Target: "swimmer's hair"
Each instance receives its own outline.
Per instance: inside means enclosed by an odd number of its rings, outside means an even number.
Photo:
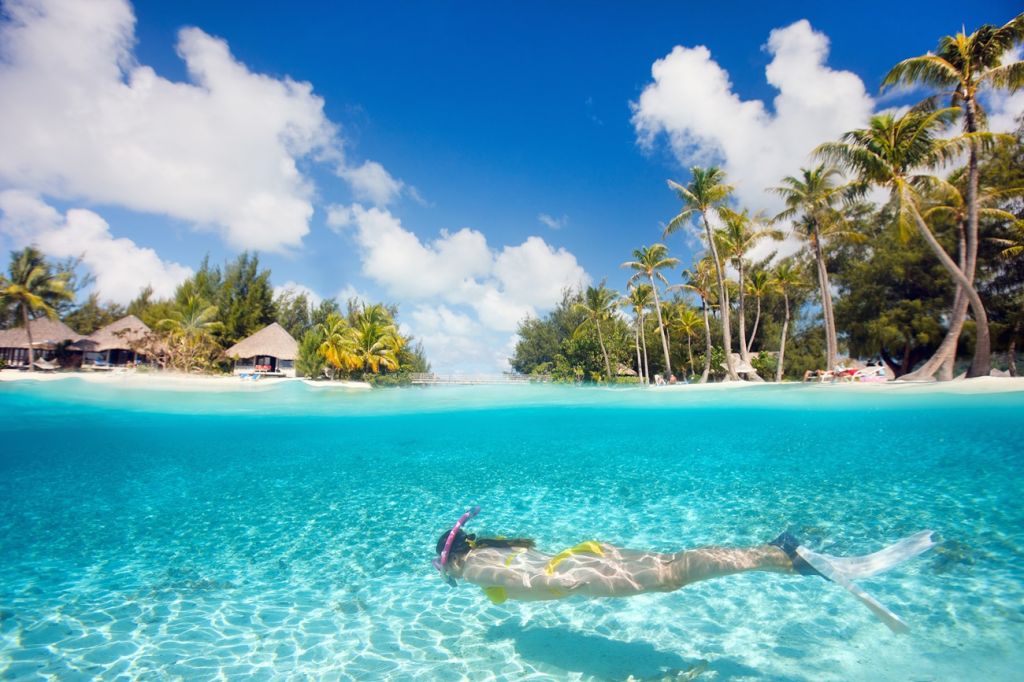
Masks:
[[[526,538],[493,538],[485,537],[479,538],[474,534],[467,534],[459,529],[454,537],[449,554],[451,556],[459,556],[474,548],[508,548],[517,547],[530,549],[535,546],[534,540]],[[442,534],[437,542],[436,553],[441,554],[451,531],[449,529]]]

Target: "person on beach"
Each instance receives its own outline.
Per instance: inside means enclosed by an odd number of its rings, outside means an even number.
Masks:
[[[705,547],[668,553],[620,548],[608,543],[590,540],[552,555],[538,551],[533,540],[524,538],[482,537],[466,533],[461,527],[479,511],[478,507],[465,513],[453,527],[442,534],[437,543],[434,565],[451,586],[459,578],[481,587],[491,601],[498,604],[511,600],[533,601],[562,599],[573,596],[596,597],[626,597],[653,592],[672,592],[695,582],[751,571],[820,576],[846,587],[894,630],[902,631],[903,622],[848,582],[885,571],[932,547],[931,531],[923,531],[871,555],[845,558],[814,553],[804,547],[787,531],[766,544],[743,548]]]

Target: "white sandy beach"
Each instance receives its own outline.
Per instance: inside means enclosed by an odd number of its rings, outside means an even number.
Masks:
[[[302,382],[308,385],[322,384],[333,388],[370,389],[371,385],[364,382],[337,381],[333,382],[314,382],[302,379],[273,377],[263,378],[258,381],[244,380],[232,375],[217,376],[207,375],[195,375],[173,372],[143,372],[123,371],[97,372],[31,372],[6,369],[0,371],[0,382],[17,382],[28,381],[51,382],[76,379],[93,384],[114,387],[119,386],[144,389],[212,392],[233,391],[245,389],[260,389],[291,382]]]
[[[220,392],[267,388],[296,381],[317,389],[342,389],[363,390],[371,388],[369,383],[349,381],[314,381],[298,378],[265,378],[258,381],[243,380],[236,376],[191,375],[173,372],[147,372],[115,371],[103,373],[93,372],[30,372],[7,369],[0,371],[0,382],[55,382],[76,379],[92,384],[113,387],[121,386],[136,389],[171,390],[205,392]],[[840,382],[832,383],[819,383],[783,382],[787,386],[803,386],[811,390],[891,393],[896,392],[917,394],[931,392],[969,394],[1024,392],[1024,377],[982,377],[971,379],[958,379],[946,382],[911,382],[893,381],[881,383]],[[684,392],[722,391],[742,390],[779,385],[770,382],[759,383],[739,381],[702,384],[681,384],[649,388],[652,394]],[[615,386],[614,390],[624,390]]]

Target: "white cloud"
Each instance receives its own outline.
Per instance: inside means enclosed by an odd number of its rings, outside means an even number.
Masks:
[[[563,248],[554,249],[538,236],[531,236],[519,246],[505,246],[495,259],[493,274],[504,290],[515,302],[532,307],[548,307],[560,299],[562,290],[568,286],[578,286],[589,282],[589,278],[578,264],[574,255]]]
[[[103,299],[126,305],[147,285],[152,287],[157,297],[170,297],[179,283],[192,274],[192,270],[177,263],[163,261],[153,249],[138,246],[130,239],[113,237],[106,221],[94,212],[82,209],[70,209],[63,217],[57,210],[25,192],[9,190],[0,193],[0,231],[8,236],[18,248],[34,243],[45,254],[55,258],[82,257],[82,264],[95,276],[95,289]]]
[[[361,250],[363,273],[388,288],[389,292],[402,298],[419,299],[448,294],[460,288],[464,280],[489,273],[492,267],[492,256],[482,233],[465,228],[452,234],[443,231],[440,238],[429,244],[423,244],[416,235],[402,227],[400,221],[389,212],[378,208],[366,209],[358,204],[351,207],[332,207],[328,214],[328,223],[337,227],[355,225],[354,237]]]
[[[1008,133],[1016,131],[1021,123],[1021,117],[1024,112],[1024,90],[1012,94],[1001,91],[987,93],[986,101],[988,112],[988,129],[994,132],[1001,132]]]
[[[426,242],[402,226],[400,220],[388,211],[380,208],[366,208],[357,204],[349,207],[332,206],[328,213],[328,224],[337,231],[348,230],[360,252],[363,274],[381,286],[389,295],[417,303],[416,311],[408,325],[411,332],[423,341],[431,361],[444,369],[449,346],[475,358],[488,357],[488,367],[494,368],[494,349],[507,348],[509,335],[523,318],[554,306],[560,299],[564,288],[589,284],[589,277],[570,252],[550,246],[541,237],[531,236],[521,244],[492,249],[481,232],[466,227],[455,232],[441,231],[436,239]],[[464,369],[466,363],[454,363]]]
[[[508,368],[508,358],[514,346],[515,336],[510,337],[488,329],[468,315],[458,312],[443,304],[436,305],[420,304],[411,311],[408,329],[422,345],[434,371],[438,373],[493,373],[496,369],[505,372]]]
[[[279,251],[299,246],[308,229],[314,192],[312,181],[300,171],[297,163],[305,158],[345,166],[337,128],[324,116],[324,103],[309,83],[254,73],[233,57],[226,42],[193,27],[180,30],[176,50],[187,67],[189,82],[173,82],[158,75],[152,68],[137,63],[133,50],[135,17],[126,0],[9,0],[4,6],[6,16],[0,25],[0,88],[4,102],[0,110],[0,184],[58,197],[119,205],[135,210],[169,215],[218,232],[234,247]],[[352,171],[353,190],[381,197],[397,184],[380,165],[370,162]]]
[[[982,93],[983,101],[988,114],[988,128],[994,132],[1014,132],[1020,124],[1019,120],[1024,111],[1024,90],[1011,94],[1003,90],[994,90],[988,89]],[[1006,53],[1002,60],[1002,65],[1024,60],[1024,45],[1019,45]]]
[[[401,193],[405,186],[403,182],[392,177],[382,165],[373,161],[368,161],[357,167],[340,166],[337,170],[337,174],[350,183],[355,198],[360,201],[366,201],[378,206],[386,206],[396,199]]]
[[[300,295],[305,295],[310,304],[314,306],[319,305],[323,298],[308,286],[290,280],[282,285],[276,286],[273,291],[275,299],[283,294],[290,294],[294,296]]]
[[[542,213],[538,215],[538,220],[543,224],[553,230],[560,230],[568,224],[568,217],[564,215],[560,218],[556,218],[546,213]]]
[[[827,68],[828,42],[826,35],[814,31],[805,19],[771,32],[765,49],[773,56],[765,71],[767,82],[778,90],[771,112],[760,100],[743,100],[734,92],[728,74],[713,59],[706,46],[687,48],[678,46],[652,66],[653,79],[633,106],[633,124],[642,145],[650,145],[663,132],[681,165],[718,163],[726,170],[729,183],[736,184],[739,201],[754,209],[777,209],[780,201],[764,189],[778,184],[781,178],[811,164],[808,154],[817,145],[867,123],[874,104],[856,74]]]
[[[347,284],[336,293],[335,298],[343,307],[349,299],[355,299],[364,302],[370,302],[374,299],[368,293],[358,290],[353,284]]]

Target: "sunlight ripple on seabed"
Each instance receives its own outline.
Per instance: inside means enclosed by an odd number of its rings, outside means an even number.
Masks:
[[[547,387],[413,389],[327,396],[292,385],[244,393],[116,390],[69,381],[0,387],[0,424],[6,442],[0,460],[0,676],[10,679],[148,677],[189,679],[310,677],[352,679],[611,679],[704,676],[719,679],[1009,679],[1024,663],[1019,644],[1024,637],[1024,510],[1021,483],[1024,392],[967,395],[917,387],[864,391],[794,386],[665,392]],[[474,501],[484,507],[472,530],[528,536],[552,553],[591,538],[658,552],[710,544],[760,544],[788,526],[815,550],[837,555],[864,554],[923,528],[935,528],[941,542],[934,550],[862,585],[911,625],[911,634],[896,638],[843,590],[822,580],[757,573],[700,583],[674,593],[610,600],[491,604],[473,585],[445,586],[429,564],[438,535]]]

